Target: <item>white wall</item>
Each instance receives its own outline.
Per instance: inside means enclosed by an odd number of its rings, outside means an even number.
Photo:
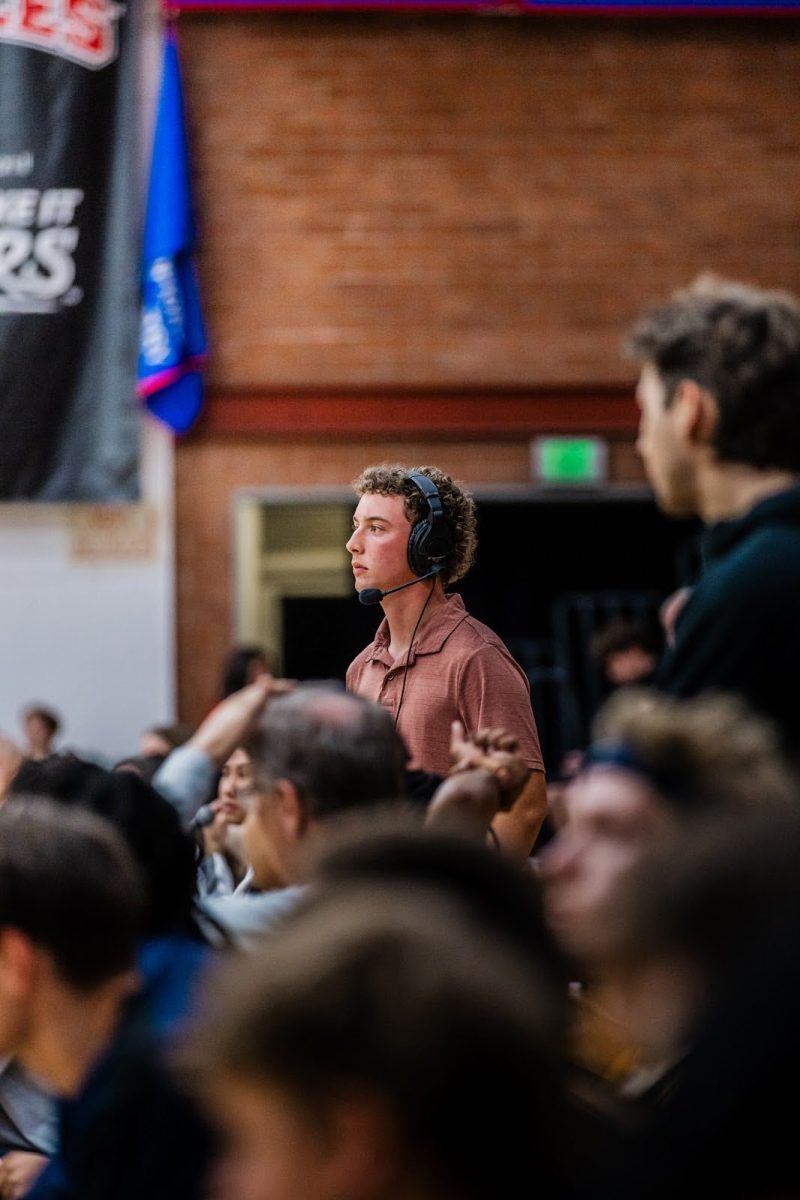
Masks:
[[[109,763],[136,750],[139,732],[149,725],[173,720],[175,703],[174,463],[172,434],[153,419],[143,416],[140,479],[143,506],[152,519],[152,538],[116,557],[103,555],[101,534],[90,557],[75,557],[81,515],[88,521],[91,540],[92,512],[68,505],[0,504],[0,732],[20,741],[19,709],[27,702],[38,701],[54,706],[65,720],[60,745]],[[162,22],[159,0],[145,0],[137,13],[140,22],[141,202],[143,211],[149,165],[150,139],[160,78]],[[135,534],[136,513],[131,514]]]
[[[77,509],[72,506],[0,505],[0,731],[19,740],[18,712],[23,704],[34,699],[55,706],[65,718],[65,730],[60,744],[111,761],[136,750],[138,733],[147,725],[172,719],[174,710],[174,657],[173,436],[150,418],[144,418],[141,480],[143,505],[153,514],[154,534],[149,549],[136,548],[126,559],[104,558],[101,545],[89,559],[75,559]]]

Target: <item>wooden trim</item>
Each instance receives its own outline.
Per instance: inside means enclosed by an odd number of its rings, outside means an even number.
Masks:
[[[632,385],[590,387],[506,388],[427,388],[283,389],[248,391],[212,389],[195,431],[200,435],[252,435],[289,439],[415,439],[428,436],[500,440],[551,433],[633,434],[639,418]]]

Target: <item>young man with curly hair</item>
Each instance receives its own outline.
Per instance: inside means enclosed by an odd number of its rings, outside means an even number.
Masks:
[[[637,395],[641,413],[638,447],[661,509],[674,516],[699,516],[707,526],[704,548],[705,572],[676,621],[674,645],[659,670],[655,684],[670,694],[688,697],[708,688],[736,691],[777,724],[787,749],[796,757],[800,746],[800,703],[796,700],[800,663],[800,309],[792,296],[705,277],[661,307],[649,311],[633,329],[628,346],[642,366]]]
[[[502,727],[516,738],[532,774],[510,813],[499,813],[492,825],[504,849],[521,859],[528,856],[546,811],[546,793],[541,752],[531,707],[528,680],[499,637],[467,613],[461,598],[444,590],[463,576],[474,561],[477,541],[475,507],[472,497],[439,468],[384,465],[367,468],[352,484],[359,499],[347,548],[351,555],[356,591],[380,600],[385,617],[374,639],[349,666],[347,688],[383,705],[392,714],[411,755],[411,766],[439,775],[448,774],[453,721],[460,722],[469,735],[486,728]],[[434,553],[420,556],[413,549],[421,522],[432,522]],[[430,480],[439,496],[431,503],[423,491]]]

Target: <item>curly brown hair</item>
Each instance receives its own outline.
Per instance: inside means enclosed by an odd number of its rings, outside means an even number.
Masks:
[[[444,517],[453,542],[453,549],[446,562],[442,578],[445,584],[454,583],[463,577],[475,561],[477,545],[477,521],[473,497],[444,472],[433,466],[408,467],[401,464],[383,464],[366,468],[351,484],[358,497],[366,494],[399,495],[405,498],[404,512],[413,526],[428,514],[428,503],[409,477],[412,473],[425,475],[435,484],[440,495]]]

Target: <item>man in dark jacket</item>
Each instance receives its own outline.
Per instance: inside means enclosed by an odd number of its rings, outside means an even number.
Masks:
[[[793,297],[707,277],[644,316],[632,331],[629,346],[643,366],[636,396],[641,410],[638,447],[661,509],[674,516],[699,516],[708,527],[704,537],[705,572],[677,620],[674,645],[661,665],[655,682],[664,692],[686,697],[710,688],[740,692],[759,711],[774,720],[787,750],[796,758],[800,752],[800,309]]]

